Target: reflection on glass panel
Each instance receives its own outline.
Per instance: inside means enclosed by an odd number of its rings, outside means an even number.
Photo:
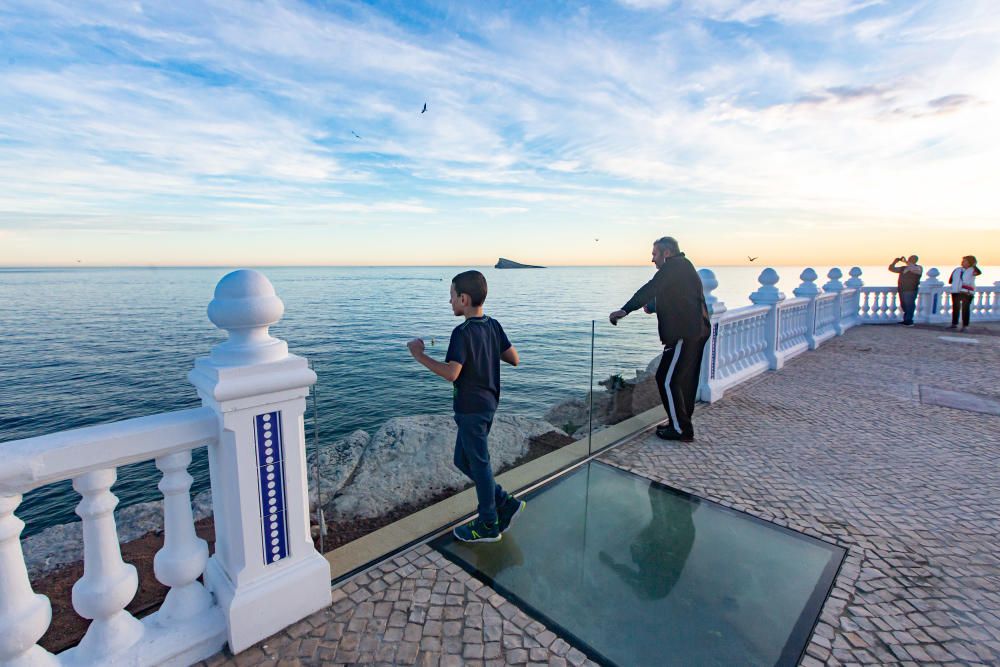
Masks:
[[[524,516],[495,544],[467,545],[443,536],[431,545],[504,594],[558,632],[573,639],[587,654],[619,665],[702,664],[796,664],[845,550],[699,499],[601,463],[593,462],[530,495]]]

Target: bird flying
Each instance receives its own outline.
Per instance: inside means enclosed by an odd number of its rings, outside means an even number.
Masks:
[[[425,113],[427,110],[427,103],[425,102],[422,109],[421,113]]]
[[[352,131],[352,134],[355,138],[360,139],[361,139],[361,136],[356,133],[357,132]]]
[[[751,262],[755,261],[758,257],[754,257],[748,256],[748,260]]]

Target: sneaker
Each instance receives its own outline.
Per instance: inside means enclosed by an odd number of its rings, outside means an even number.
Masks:
[[[957,324],[953,324],[948,327],[950,329],[954,329],[958,328],[958,326]]]
[[[691,442],[695,439],[693,433],[677,433],[675,430],[672,429],[664,431],[657,430],[656,435],[663,440],[685,442]]]
[[[502,506],[498,508],[498,515],[499,531],[502,533],[507,531],[512,522],[526,507],[526,502],[518,499],[511,495],[507,499]]]
[[[453,531],[454,536],[460,541],[469,543],[478,542],[496,542],[500,541],[502,536],[497,522],[492,522],[488,524],[477,517],[468,523],[461,526],[456,527]]]
[[[656,432],[658,433],[662,431],[675,431],[672,425],[669,421],[656,425]]]

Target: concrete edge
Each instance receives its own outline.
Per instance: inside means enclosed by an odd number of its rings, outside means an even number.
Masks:
[[[331,551],[324,554],[331,567],[331,574],[333,581],[366,565],[383,559],[402,547],[448,527],[476,510],[475,490],[470,488]],[[592,435],[592,447],[588,447],[588,439],[582,439],[501,474],[496,478],[505,487],[520,492],[566,468],[587,458],[592,453],[622,442],[665,418],[663,406],[658,406]]]

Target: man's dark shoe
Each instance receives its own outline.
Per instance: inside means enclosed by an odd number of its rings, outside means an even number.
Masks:
[[[526,502],[518,499],[511,494],[504,503],[497,510],[498,515],[499,529],[501,533],[506,532],[514,519],[518,517],[526,507]]]
[[[476,542],[496,542],[500,541],[502,536],[497,522],[486,523],[486,522],[477,517],[468,523],[458,527],[453,530],[453,534],[458,540],[471,543]]]
[[[671,423],[668,421],[657,425],[656,430],[657,433],[664,432],[676,432]]]
[[[663,440],[685,442],[691,442],[695,439],[693,433],[678,433],[673,429],[662,431],[658,429],[656,435]]]

